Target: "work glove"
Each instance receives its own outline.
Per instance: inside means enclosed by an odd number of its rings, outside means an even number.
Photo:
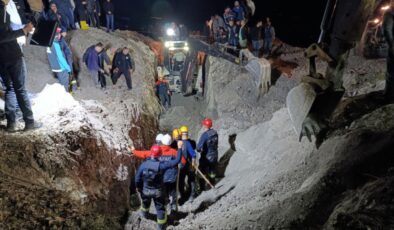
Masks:
[[[183,141],[181,140],[180,139],[177,143],[178,149],[182,149],[183,145]]]
[[[128,148],[128,150],[133,157],[133,152],[135,151],[135,147],[132,145],[131,144]]]
[[[196,160],[194,158],[192,161],[192,167],[195,168],[196,168],[197,164],[196,166]]]

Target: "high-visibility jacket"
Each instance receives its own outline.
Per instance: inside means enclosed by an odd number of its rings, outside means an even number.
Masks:
[[[176,158],[177,154],[177,150],[174,149],[169,146],[168,146],[162,145],[164,146],[160,146],[162,150],[162,156],[158,159],[161,161],[165,162],[170,161]],[[163,178],[163,182],[166,183],[174,183],[176,182],[177,172],[177,167],[173,167],[169,169],[167,169],[164,173]],[[150,157],[150,151],[140,151],[136,150],[132,152],[134,156],[140,158],[145,159]],[[182,156],[181,160],[181,164],[184,165],[186,164],[186,159]]]

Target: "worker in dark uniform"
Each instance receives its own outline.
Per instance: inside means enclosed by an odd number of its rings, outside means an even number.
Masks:
[[[197,145],[197,151],[201,153],[200,162],[200,168],[202,172],[206,175],[214,185],[216,177],[216,172],[218,161],[218,140],[219,140],[217,131],[212,128],[213,124],[212,120],[209,118],[205,118],[202,122],[203,127],[205,128],[205,132],[201,136]],[[205,181],[200,180],[200,186],[201,190],[205,190]]]
[[[188,126],[182,126],[179,130],[181,134],[181,140],[185,142],[182,149],[183,155],[187,161],[185,166],[181,170],[179,182],[179,189],[182,197],[186,197],[185,184],[185,179],[187,176],[188,184],[190,192],[188,200],[189,202],[193,202],[197,195],[196,178],[195,172],[196,162],[196,151],[195,153],[196,146],[196,142],[189,138]]]
[[[394,99],[394,0],[391,0],[391,6],[389,10],[385,13],[384,18],[383,25],[384,35],[388,44],[389,48],[387,59],[386,87],[385,92],[385,93],[388,99]]]
[[[166,229],[167,221],[167,216],[165,206],[165,194],[164,189],[163,176],[166,170],[174,167],[180,162],[182,154],[182,150],[183,142],[179,140],[178,145],[178,151],[176,159],[168,161],[160,161],[159,159],[162,154],[161,146],[157,145],[152,146],[151,151],[151,158],[142,163],[136,174],[135,179],[136,187],[138,192],[140,193],[142,202],[141,207],[141,213],[142,217],[146,218],[151,204],[151,200],[153,199],[157,214],[157,225],[159,230]]]

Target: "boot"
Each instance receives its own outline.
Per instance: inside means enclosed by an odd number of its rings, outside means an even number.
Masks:
[[[34,121],[36,122],[30,123],[26,123],[25,126],[24,131],[29,131],[41,128],[43,125],[42,123],[38,122]]]
[[[7,132],[8,132],[12,133],[17,131],[16,126],[16,124],[14,123],[7,123],[7,129],[6,127]]]
[[[148,212],[140,210],[139,215],[141,218],[147,219],[148,215]]]
[[[166,230],[167,228],[166,229],[167,225],[165,224],[158,224],[157,226],[157,230]]]
[[[188,202],[193,202],[195,197],[196,197],[196,186],[195,182],[192,182],[190,185],[190,191],[191,189],[190,194],[190,196],[188,200]]]

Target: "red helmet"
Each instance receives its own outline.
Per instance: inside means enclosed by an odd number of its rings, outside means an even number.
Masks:
[[[202,125],[207,128],[212,128],[213,124],[212,119],[208,118],[207,118],[202,121]]]
[[[160,157],[162,155],[162,151],[160,146],[158,145],[153,145],[150,150],[151,157],[156,158]]]

